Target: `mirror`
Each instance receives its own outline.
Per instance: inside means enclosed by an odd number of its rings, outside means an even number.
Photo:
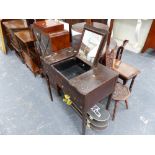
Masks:
[[[84,59],[85,59],[91,63],[93,63],[99,48],[101,42],[103,37],[102,35],[98,34],[88,30],[85,30],[84,33],[82,40],[80,49],[79,50],[79,56],[83,58]]]

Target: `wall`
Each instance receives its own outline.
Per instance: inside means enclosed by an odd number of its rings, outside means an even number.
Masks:
[[[113,33],[112,37],[117,41],[118,45],[122,44],[122,41],[126,39],[130,40],[129,41],[129,43],[126,47],[127,49],[136,53],[142,52],[141,51],[143,47],[149,31],[152,23],[152,21],[151,19],[147,20],[127,19],[116,19],[114,22]]]

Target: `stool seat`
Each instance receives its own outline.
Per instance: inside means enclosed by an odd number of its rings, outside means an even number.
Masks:
[[[126,109],[128,109],[128,101],[127,100],[130,95],[130,92],[128,87],[120,83],[116,83],[115,90],[112,97],[113,99],[114,101],[115,99],[115,104],[113,112],[113,116],[112,120],[116,119],[115,118],[116,109],[119,102],[120,101],[125,101],[126,105]]]
[[[127,100],[130,95],[130,92],[128,87],[120,83],[117,83],[115,87],[115,90],[112,97],[114,99],[112,100],[119,101],[123,101]]]

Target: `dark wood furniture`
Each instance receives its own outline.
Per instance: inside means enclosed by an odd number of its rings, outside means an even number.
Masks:
[[[36,45],[38,52],[39,50],[40,56],[51,54],[53,53],[51,52],[57,52],[61,50],[62,49],[70,47],[70,39],[69,32],[65,30],[64,29],[64,25],[62,23],[54,21],[55,20],[47,20],[43,21],[35,22],[32,27],[33,32],[36,39]]]
[[[77,23],[72,25],[72,29],[77,32],[82,33],[83,29],[85,24],[90,25],[98,29],[104,30],[104,29],[108,31],[109,31],[108,36],[107,42],[106,49],[110,50],[118,48],[117,47],[117,43],[113,38],[112,40],[111,35],[113,27],[114,20],[112,18],[110,25],[110,27],[109,27],[104,23],[96,22],[95,20],[91,20],[89,23],[88,19],[86,22]],[[75,37],[71,40],[75,41],[72,43],[75,48],[78,46],[73,44],[79,44],[80,42],[79,40],[81,39],[81,35],[75,35],[77,36],[73,36]],[[105,52],[103,51],[100,61],[100,63],[105,65]]]
[[[82,32],[84,28],[84,24],[85,26],[86,22],[81,22],[83,23],[77,23],[73,25],[72,24],[72,29],[77,32],[82,33]],[[104,29],[108,31],[109,29],[107,25],[102,23],[96,22],[92,22],[91,26],[92,26],[99,29]]]
[[[69,24],[70,39],[70,42],[77,42],[75,41],[79,42],[77,41],[75,35],[72,39],[72,25],[79,23],[85,22],[89,25],[90,22],[95,22],[102,23],[106,25],[107,23],[107,19],[63,19],[63,21]]]
[[[86,26],[83,32],[81,43],[83,39],[88,32],[89,31],[97,34],[103,36],[101,43],[97,51],[95,59],[91,62],[81,57],[81,47],[80,47],[78,52],[75,52],[75,55],[69,58],[64,59],[58,62],[54,62],[57,60],[51,56],[50,61],[51,65],[47,67],[48,69],[46,72],[47,82],[49,85],[49,89],[51,94],[50,86],[51,86],[57,90],[60,95],[61,95],[61,93],[69,95],[72,102],[71,107],[76,110],[77,113],[81,116],[82,120],[82,134],[85,134],[86,127],[87,121],[87,111],[97,103],[102,100],[106,97],[109,96],[108,103],[107,101],[107,106],[109,105],[111,100],[112,94],[114,90],[118,75],[117,73],[98,63],[99,58],[106,41],[107,35],[107,31],[99,30],[95,28],[87,26]],[[52,94],[51,95],[51,99],[53,99]],[[59,58],[59,53],[57,55]],[[84,32],[86,31],[87,33]]]
[[[34,74],[36,77],[36,74],[40,73],[40,60],[39,55],[35,48],[34,43],[35,40],[34,39],[32,32],[29,30],[21,30],[23,31],[16,32],[15,35],[16,36],[20,51],[21,54],[25,63],[27,66]]]
[[[42,44],[43,42],[46,47],[47,47],[47,50],[49,50],[53,52],[58,52],[62,49],[70,47],[70,39],[69,32],[65,30],[61,30],[61,31],[49,33],[42,33]],[[41,45],[42,47],[43,45],[43,44]]]
[[[118,105],[120,101],[124,101],[126,105],[126,109],[128,109],[128,101],[127,100],[130,95],[130,92],[128,87],[120,83],[117,83],[115,87],[115,90],[113,94],[112,99],[115,100],[115,104],[113,112],[112,120],[116,119],[115,118],[116,110]]]
[[[23,30],[28,29],[28,27],[26,21],[22,20],[11,20],[9,21],[3,22],[4,28],[5,28],[4,31],[8,47],[12,50],[15,50],[15,54],[22,60],[23,63],[23,60],[19,47],[18,43],[14,34],[16,32]]]
[[[123,53],[126,45],[129,41],[128,40],[124,40],[122,45],[119,47],[118,47],[116,55],[116,59],[119,60],[121,60],[122,56]]]

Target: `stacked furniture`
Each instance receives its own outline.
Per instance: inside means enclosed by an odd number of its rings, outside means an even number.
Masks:
[[[5,30],[5,37],[7,41],[7,44],[10,49],[15,51],[15,54],[19,57],[22,62],[26,64],[26,65],[34,74],[36,77],[36,74],[41,73],[41,65],[40,61],[39,54],[35,48],[34,43],[34,37],[29,26],[30,22],[29,24],[27,24],[29,20],[11,20],[3,22],[3,23]]]
[[[31,30],[27,29],[29,30],[23,30],[15,33],[16,39],[18,43],[20,52],[21,52],[21,54],[26,65],[34,74],[36,77],[36,74],[40,73],[41,69],[40,71],[40,62],[39,55],[36,49],[35,50],[34,41],[35,41],[32,33]]]
[[[17,32],[23,30],[28,29],[28,28],[27,24],[25,20],[12,20],[4,22],[3,23],[3,24],[5,28],[5,35],[7,42],[8,47],[12,50],[14,50],[16,55],[22,60],[22,62],[24,61],[22,56],[21,53],[18,43],[15,36],[15,32]]]
[[[47,20],[43,21],[39,21],[34,23],[33,26],[33,32],[36,39],[36,45],[37,49],[39,52],[41,56],[52,54],[53,52],[57,52],[61,50],[62,49],[70,47],[70,39],[69,32],[65,30],[64,29],[64,25],[61,23],[57,22],[53,20]]]

